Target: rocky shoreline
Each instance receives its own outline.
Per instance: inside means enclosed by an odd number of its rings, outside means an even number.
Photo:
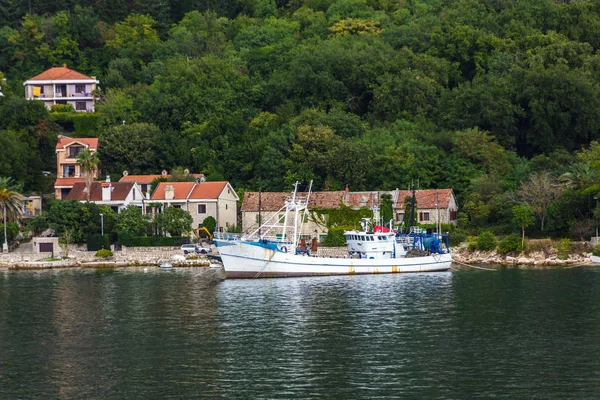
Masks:
[[[465,248],[461,248],[453,250],[453,260],[458,263],[469,265],[477,265],[486,264],[508,266],[537,266],[541,267],[548,266],[565,266],[593,264],[590,258],[591,253],[583,253],[569,254],[567,258],[562,258],[556,253],[552,253],[548,254],[542,251],[538,252],[502,255],[496,251],[471,251]]]
[[[0,254],[0,269],[15,270],[31,270],[69,268],[113,268],[158,266],[163,262],[168,261],[174,267],[202,267],[207,268],[212,264],[209,257],[182,256],[177,249],[155,250],[144,249],[144,251],[118,253],[113,257],[106,259],[96,258],[92,252],[77,252],[68,258],[62,259],[50,260],[22,257],[12,257]],[[591,253],[582,252],[570,254],[566,257],[559,257],[558,253],[543,251],[517,254],[501,254],[496,251],[472,251],[465,247],[453,248],[453,259],[456,264],[469,266],[486,265],[536,267],[552,267],[580,265],[592,265]],[[320,256],[340,256],[342,250],[347,254],[345,248],[322,248]]]

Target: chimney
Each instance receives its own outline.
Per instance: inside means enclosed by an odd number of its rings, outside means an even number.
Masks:
[[[67,64],[65,64],[67,63],[63,64],[63,68],[67,68]]]
[[[111,184],[110,177],[111,176],[106,176],[106,181],[102,183],[102,201],[110,201],[111,199],[111,193],[113,188]]]
[[[174,198],[174,187],[171,185],[167,185],[165,188],[165,200],[173,200]]]

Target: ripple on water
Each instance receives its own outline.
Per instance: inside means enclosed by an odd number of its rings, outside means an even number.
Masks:
[[[592,398],[600,396],[599,362],[600,295],[596,271],[588,269],[537,271],[502,270],[494,273],[475,272],[226,281],[218,284],[203,282],[196,269],[164,271],[156,269],[76,270],[6,273],[0,275],[0,398],[178,398],[185,397],[228,398],[324,398],[328,399],[427,398]]]

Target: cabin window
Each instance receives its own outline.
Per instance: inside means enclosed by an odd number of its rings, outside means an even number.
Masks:
[[[205,214],[206,212],[206,204],[198,204],[197,209],[198,210],[198,214]]]

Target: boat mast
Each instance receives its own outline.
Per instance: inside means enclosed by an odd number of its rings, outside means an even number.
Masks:
[[[297,248],[297,243],[303,231],[305,216],[309,215],[308,214],[308,207],[310,196],[312,192],[312,186],[313,182],[311,179],[309,186],[308,194],[306,198],[305,203],[302,208],[303,212],[302,214],[302,218],[300,222],[300,227],[299,231],[295,231],[294,234],[294,248]],[[298,225],[297,222],[297,218],[295,221],[296,222],[295,227],[299,226]],[[296,219],[297,217],[297,211],[296,213]]]
[[[407,232],[410,233],[410,229],[414,223],[414,212],[416,197],[415,187],[413,183],[412,188],[412,196],[411,200],[410,217],[409,221],[411,226],[407,226],[408,230]]]

